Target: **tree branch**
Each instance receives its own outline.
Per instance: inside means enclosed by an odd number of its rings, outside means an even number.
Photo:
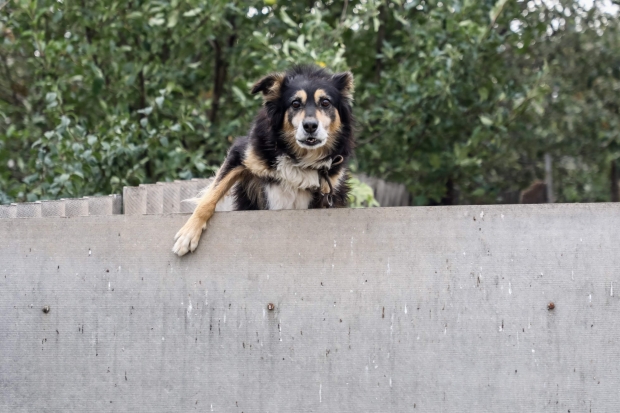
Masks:
[[[377,56],[382,53],[382,48],[385,37],[385,22],[386,16],[385,5],[382,4],[379,8],[379,23],[380,23],[377,35],[376,44],[375,68],[375,72],[374,81],[378,84],[380,80],[382,68],[382,59]]]
[[[13,81],[10,70],[7,63],[6,58],[2,53],[0,53],[0,57],[1,57],[4,70],[6,75],[6,79],[8,80],[13,100],[13,104],[17,105],[20,102],[16,93],[15,88],[15,84]]]
[[[90,26],[85,26],[85,36],[89,45],[92,49],[93,44],[93,40],[96,34],[94,30]],[[103,70],[99,62],[98,57],[96,53],[92,53],[93,60],[95,64],[99,69],[103,75],[104,81],[106,85],[109,85],[109,81],[108,77]],[[86,9],[85,1],[82,0],[82,9]]]
[[[496,24],[497,20],[502,13],[506,5],[510,0],[506,0],[501,6],[497,13],[494,17],[484,33],[480,38],[480,42],[486,38],[492,30]]]
[[[348,4],[348,0],[344,0],[344,5],[342,10],[340,19],[341,23],[345,21],[347,9]]]

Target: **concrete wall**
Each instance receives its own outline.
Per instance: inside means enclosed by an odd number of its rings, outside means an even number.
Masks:
[[[172,237],[188,216],[184,215],[0,219],[0,412],[457,412],[620,412],[620,253],[620,210],[617,204],[590,205],[488,206],[216,213],[196,253],[179,259],[171,253]]]

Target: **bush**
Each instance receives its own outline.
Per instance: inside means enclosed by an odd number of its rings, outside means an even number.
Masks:
[[[542,173],[544,152],[554,155],[559,199],[568,201],[609,199],[607,174],[618,155],[618,54],[617,15],[565,1],[548,7],[532,2],[389,1],[263,2],[236,1],[129,1],[79,2],[14,0],[5,4],[0,20],[0,179],[0,202],[118,193],[124,185],[207,176],[217,168],[234,136],[245,134],[261,101],[247,93],[252,82],[268,72],[284,69],[294,63],[313,63],[336,70],[351,69],[355,74],[359,146],[355,166],[369,174],[406,184],[418,204],[454,202],[459,191],[461,202],[494,202],[503,191],[523,188]]]

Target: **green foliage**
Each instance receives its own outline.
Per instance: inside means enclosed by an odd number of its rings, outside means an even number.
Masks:
[[[546,2],[398,0],[331,0],[311,2],[194,0],[165,2],[150,0],[83,2],[40,0],[11,0],[0,12],[0,202],[31,200],[112,193],[127,185],[210,175],[221,162],[234,136],[245,134],[261,100],[248,92],[252,82],[270,71],[283,70],[295,63],[315,63],[336,70],[352,69],[356,79],[355,112],[358,122],[357,168],[367,173],[406,184],[419,204],[446,202],[458,191],[461,202],[495,202],[503,192],[527,187],[533,179],[543,177],[543,153],[552,153],[559,201],[608,200],[608,168],[620,155],[618,109],[620,53],[617,15],[568,1]],[[362,187],[356,186],[355,204],[366,198]]]
[[[349,202],[350,206],[354,208],[371,207],[376,207],[380,206],[374,196],[372,188],[368,185],[362,182],[358,179],[354,177],[350,177],[348,181],[349,187],[350,185]]]

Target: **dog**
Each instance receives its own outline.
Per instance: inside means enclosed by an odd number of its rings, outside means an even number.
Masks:
[[[217,203],[230,191],[234,201],[232,210],[268,210],[346,207],[348,202],[347,163],[354,151],[354,122],[352,112],[354,81],[351,71],[334,74],[315,66],[296,66],[284,73],[273,73],[257,81],[250,90],[252,94],[262,93],[263,104],[250,129],[248,136],[239,138],[232,145],[212,184],[202,194],[192,215],[174,238],[173,252],[179,256],[196,250],[202,233],[215,210]]]

